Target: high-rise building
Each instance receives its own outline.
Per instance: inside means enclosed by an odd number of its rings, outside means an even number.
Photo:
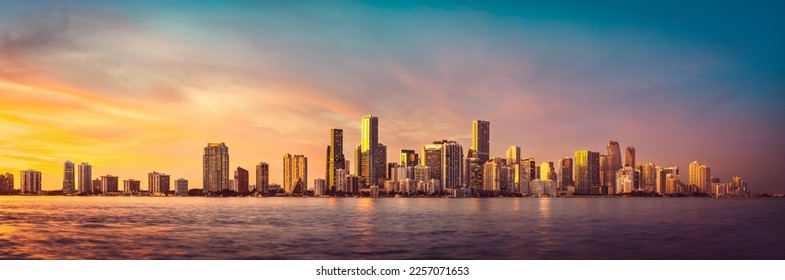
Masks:
[[[608,156],[606,155],[600,155],[599,159],[600,169],[600,177],[599,175],[600,181],[600,186],[606,186],[610,185],[609,178],[610,169]]]
[[[119,192],[119,183],[118,176],[110,175],[103,175],[105,176],[101,176],[101,193],[104,194],[115,193]]]
[[[377,184],[379,172],[376,168],[384,168],[382,167],[377,167],[377,149],[379,144],[378,135],[378,118],[371,115],[367,115],[362,118],[361,127],[361,141],[359,157],[359,176],[363,178],[367,184],[372,185]]]
[[[474,120],[472,126],[472,149],[478,153],[478,158],[484,163],[489,160],[490,156],[490,124],[488,121],[480,120]]]
[[[204,193],[219,192],[230,189],[229,182],[230,178],[229,161],[229,154],[228,147],[223,143],[208,143],[204,149],[203,164],[203,187]]]
[[[466,171],[466,184],[474,195],[482,190],[483,182],[483,164],[478,157],[467,157],[465,167]]]
[[[4,173],[6,174],[0,174],[0,193],[10,193],[14,191],[14,178],[13,174],[9,173]]]
[[[483,166],[483,191],[499,192],[501,191],[500,176],[500,171],[501,163],[494,159],[485,162]]]
[[[688,183],[691,189],[697,192],[706,193],[710,193],[711,181],[711,174],[710,169],[708,166],[701,164],[697,161],[695,161],[689,164],[689,178]]]
[[[64,164],[64,176],[62,188],[63,193],[69,194],[75,192],[75,165],[70,161],[66,161]]]
[[[325,195],[326,193],[327,186],[326,185],[326,180],[325,180],[321,178],[318,178],[314,180],[314,196],[318,196]]]
[[[636,170],[632,167],[626,165],[616,172],[616,194],[629,193],[636,191],[636,187],[634,185],[634,181]]]
[[[180,179],[175,180],[175,194],[178,196],[188,196],[188,180],[187,180],[183,178],[178,178]]]
[[[561,192],[566,192],[569,186],[574,186],[573,179],[573,162],[572,158],[568,157],[564,157],[558,161],[559,173],[557,182],[558,190]]]
[[[574,181],[576,188],[575,194],[597,194],[594,189],[599,187],[599,153],[584,150],[575,152],[574,169]]]
[[[91,193],[97,194],[101,193],[102,189],[102,182],[100,178],[97,178],[92,180],[92,186]]]
[[[260,162],[256,167],[256,191],[260,193],[267,191],[269,186],[269,165],[264,162]]]
[[[554,169],[554,165],[553,162],[541,162],[540,167],[540,175],[539,179],[542,181],[556,181],[556,173]]]
[[[150,172],[152,173],[148,173],[148,190],[150,194],[155,195],[159,195],[163,196],[168,194],[170,190],[170,175],[162,173],[154,172]]]
[[[507,160],[508,165],[519,164],[521,161],[521,149],[520,147],[515,145],[511,145],[507,150],[506,154]]]
[[[307,158],[303,155],[292,155],[287,153],[284,157],[283,170],[283,187],[285,192],[291,194],[302,194],[308,189],[307,180]]]
[[[347,181],[346,177],[348,176],[346,169],[337,169],[336,172],[336,180],[335,191],[342,191],[346,193],[348,193],[347,188]]]
[[[418,182],[426,182],[430,180],[431,178],[431,171],[430,173],[431,168],[429,166],[425,165],[416,165],[414,169],[414,180]]]
[[[374,168],[376,171],[375,179],[376,178],[375,184],[379,186],[383,186],[386,176],[386,168],[385,168],[387,161],[387,147],[381,143],[377,143],[377,148],[374,150],[375,154],[374,160],[375,160]]]
[[[536,163],[534,159],[532,158],[527,158],[522,160],[522,181],[526,182],[534,180],[538,178],[537,173]]]
[[[462,181],[463,150],[461,145],[454,141],[442,141],[442,172],[440,181],[443,188],[452,189],[463,187],[464,185]]]
[[[635,168],[636,164],[636,155],[635,148],[631,146],[627,146],[625,150],[625,156],[626,154],[625,162],[625,166],[629,166]]]
[[[30,169],[31,170],[24,170],[20,172],[20,187],[21,193],[34,194],[41,194],[41,171],[34,170]]]
[[[439,180],[441,188],[457,188],[462,187],[463,150],[461,145],[454,141],[446,140],[441,140],[423,146],[424,164],[430,168],[430,179],[434,179]]]
[[[140,191],[140,181],[138,180],[132,179],[128,179],[123,181],[124,183],[124,192],[128,194],[132,194],[139,193]]]
[[[401,151],[400,160],[400,165],[403,166],[415,166],[419,164],[420,158],[419,160],[419,155],[413,150],[402,149]]]
[[[440,141],[436,141],[431,144],[427,144],[423,146],[422,157],[421,156],[422,165],[429,167],[430,172],[429,179],[441,180],[442,160],[442,145]]]
[[[234,173],[234,178],[236,186],[237,192],[241,194],[249,193],[250,192],[249,187],[249,174],[248,170],[238,166]]]
[[[326,187],[325,194],[335,191],[336,187],[336,170],[341,169],[346,169],[343,148],[343,129],[331,129],[330,138],[330,145],[328,146],[327,165]]]
[[[610,141],[607,145],[607,159],[609,168],[608,173],[609,178],[605,178],[610,182],[605,184],[610,188],[608,189],[614,190],[615,188],[616,178],[615,180],[616,173],[622,166],[622,161],[619,143],[615,141]],[[609,191],[609,193],[615,193],[615,191]]]
[[[643,166],[643,171],[641,174],[642,189],[647,192],[657,192],[656,181],[657,176],[656,171],[656,165],[650,162]]]
[[[92,193],[92,166],[85,162],[84,162],[79,165],[78,170],[78,176],[79,180],[78,185],[79,189],[77,190],[81,193]]]

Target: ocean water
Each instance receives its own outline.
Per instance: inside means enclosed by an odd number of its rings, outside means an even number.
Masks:
[[[0,258],[7,259],[785,259],[785,199],[769,198],[505,198],[475,199],[393,198],[275,198],[129,197],[38,197],[0,196]]]

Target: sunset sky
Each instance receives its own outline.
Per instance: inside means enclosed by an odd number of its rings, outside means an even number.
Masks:
[[[309,180],[323,178],[330,128],[344,128],[344,153],[354,166],[353,148],[359,145],[361,116],[371,114],[379,117],[381,143],[388,145],[388,161],[397,161],[400,149],[421,149],[423,144],[442,139],[456,140],[469,150],[472,119],[491,121],[491,156],[503,156],[508,145],[521,145],[523,156],[553,162],[583,148],[604,153],[608,139],[636,147],[639,162],[681,167],[682,181],[687,182],[687,166],[693,159],[712,167],[712,175],[727,183],[736,174],[746,179],[754,191],[785,192],[782,176],[785,155],[785,2],[672,2],[630,3],[625,1],[590,4],[579,1],[494,5],[457,1],[433,2],[429,5],[395,0],[392,5],[361,2],[211,1],[1,1],[0,14],[0,173],[12,172],[19,188],[19,169],[43,170],[43,190],[61,189],[64,160],[92,163],[94,177],[110,174],[142,180],[144,190],[148,171],[157,171],[188,179],[191,188],[202,188],[202,151],[207,142],[225,142],[229,148],[232,170],[239,166],[251,171],[259,161],[270,162],[271,182],[280,183],[284,153],[305,154],[309,161]]]

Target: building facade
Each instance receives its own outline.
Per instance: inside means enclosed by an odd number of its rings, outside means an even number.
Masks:
[[[228,147],[223,143],[210,143],[204,148],[203,165],[203,189],[204,193],[215,193],[230,189],[229,182],[230,178],[229,161],[229,154]]]

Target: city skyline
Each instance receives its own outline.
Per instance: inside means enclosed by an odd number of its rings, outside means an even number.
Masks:
[[[92,178],[110,173],[122,180],[134,178],[147,185],[145,174],[156,171],[188,180],[197,188],[202,169],[199,151],[206,143],[223,142],[233,150],[229,170],[252,169],[260,162],[270,163],[270,183],[282,183],[281,156],[286,153],[306,155],[312,179],[325,175],[325,149],[331,128],[343,129],[344,159],[353,159],[354,148],[361,144],[361,128],[357,121],[370,112],[379,117],[378,142],[387,146],[387,162],[397,162],[401,148],[419,151],[424,144],[443,139],[455,140],[467,151],[471,145],[473,119],[492,123],[489,158],[503,157],[510,144],[521,147],[521,157],[554,163],[580,149],[603,153],[610,138],[624,147],[634,146],[636,163],[677,166],[686,174],[689,163],[698,160],[727,183],[738,174],[757,192],[785,192],[775,168],[785,165],[783,121],[783,39],[773,26],[785,26],[782,19],[769,12],[738,22],[708,25],[731,11],[745,13],[751,10],[720,4],[699,16],[670,2],[648,12],[600,7],[517,6],[506,9],[495,6],[424,6],[401,3],[402,8],[363,3],[346,7],[324,3],[304,7],[284,4],[272,6],[227,5],[209,15],[182,8],[182,3],[91,4],[55,2],[38,4],[4,3],[0,13],[0,90],[4,99],[0,104],[0,173],[12,173],[18,190],[21,170],[41,170],[44,191],[62,188],[64,162],[91,164]],[[604,20],[574,12],[580,8],[606,11]]]

